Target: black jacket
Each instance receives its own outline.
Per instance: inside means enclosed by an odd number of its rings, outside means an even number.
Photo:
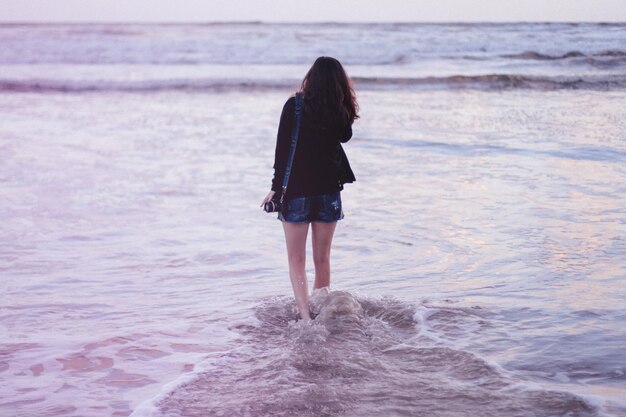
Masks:
[[[310,115],[303,111],[295,154],[289,181],[286,197],[309,196],[324,194],[342,190],[344,183],[356,181],[341,143],[347,142],[352,136],[352,126],[348,124],[342,125],[335,125],[314,120]],[[279,125],[276,143],[274,167],[274,175],[271,189],[279,193],[282,187],[285,169],[288,158],[295,113],[295,96],[288,99],[283,107]]]

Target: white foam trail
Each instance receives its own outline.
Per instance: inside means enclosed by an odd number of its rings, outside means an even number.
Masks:
[[[437,343],[443,343],[445,342],[427,323],[428,318],[440,309],[425,306],[420,304],[416,306],[416,311],[413,317],[416,322],[415,326],[417,331],[415,338],[422,336],[426,337]]]
[[[177,378],[169,383],[165,384],[157,395],[152,398],[140,403],[138,407],[131,413],[129,417],[158,417],[161,415],[157,404],[171,392],[182,385],[195,379],[199,373],[204,372],[211,368],[219,359],[226,359],[223,355],[229,352],[227,351],[222,351],[220,352],[214,352],[208,357],[195,366],[193,371],[181,375]]]
[[[198,375],[207,371],[213,367],[219,362],[225,363],[236,359],[238,351],[245,351],[246,345],[229,350],[212,352],[197,364],[192,371],[183,374],[174,380],[162,386],[158,394],[153,397],[142,402],[132,412],[129,417],[157,417],[161,416],[158,406],[160,401],[177,388],[196,379]],[[252,315],[242,322],[242,324],[254,326],[260,325],[260,321]]]

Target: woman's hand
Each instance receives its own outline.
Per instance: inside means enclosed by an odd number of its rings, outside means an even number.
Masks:
[[[275,195],[275,191],[270,191],[264,199],[260,206],[260,207],[264,207],[264,206],[267,202],[271,201],[274,195]]]

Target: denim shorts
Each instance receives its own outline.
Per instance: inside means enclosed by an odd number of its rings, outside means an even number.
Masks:
[[[284,213],[278,212],[278,219],[292,223],[327,222],[335,222],[344,218],[342,207],[340,191],[314,196],[307,196],[288,198],[285,203]]]

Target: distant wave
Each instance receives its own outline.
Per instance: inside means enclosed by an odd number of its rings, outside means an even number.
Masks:
[[[566,89],[578,89],[603,90],[622,89],[626,87],[626,75],[596,76],[587,76],[573,77],[569,76],[557,77],[533,76],[510,74],[487,74],[474,76],[464,75],[458,75],[443,77],[399,78],[367,77],[354,77],[353,80],[361,87],[412,87],[428,89],[432,88],[463,89],[480,89],[493,90],[516,89],[551,90]]]
[[[524,60],[557,61],[565,61],[574,64],[584,64],[601,68],[613,67],[621,65],[626,65],[626,51],[618,50],[605,50],[590,54],[586,54],[579,51],[574,50],[558,55],[551,55],[533,51],[527,51],[516,54],[506,54],[501,56],[506,58]]]
[[[540,90],[582,89],[589,90],[620,90],[626,88],[626,75],[570,76],[559,76],[552,77],[509,74],[486,74],[482,75],[458,75],[439,77],[353,77],[356,86],[361,89],[372,90],[408,88],[413,89],[465,89],[498,90],[523,89]],[[293,89],[298,87],[299,81],[290,79],[278,80],[229,79],[187,79],[136,81],[109,81],[91,80],[87,81],[34,79],[30,80],[0,80],[0,92],[48,93],[65,92],[70,93],[115,91],[129,92],[185,91],[190,92],[214,91],[212,92]]]
[[[70,93],[77,92],[104,92],[108,91],[131,92],[183,91],[210,91],[251,90],[270,90],[290,88],[295,86],[299,83],[290,81],[242,80],[194,79],[172,80],[128,81],[85,81],[63,80],[4,80],[0,80],[0,92],[28,92],[43,93],[66,92]]]
[[[588,55],[578,51],[570,51],[566,53],[559,55],[552,55],[544,54],[534,51],[526,51],[522,53],[516,54],[512,54],[502,55],[503,57],[519,59],[551,60],[563,59],[579,57],[594,56],[619,57],[626,57],[626,51],[616,50],[607,50],[591,54]]]

